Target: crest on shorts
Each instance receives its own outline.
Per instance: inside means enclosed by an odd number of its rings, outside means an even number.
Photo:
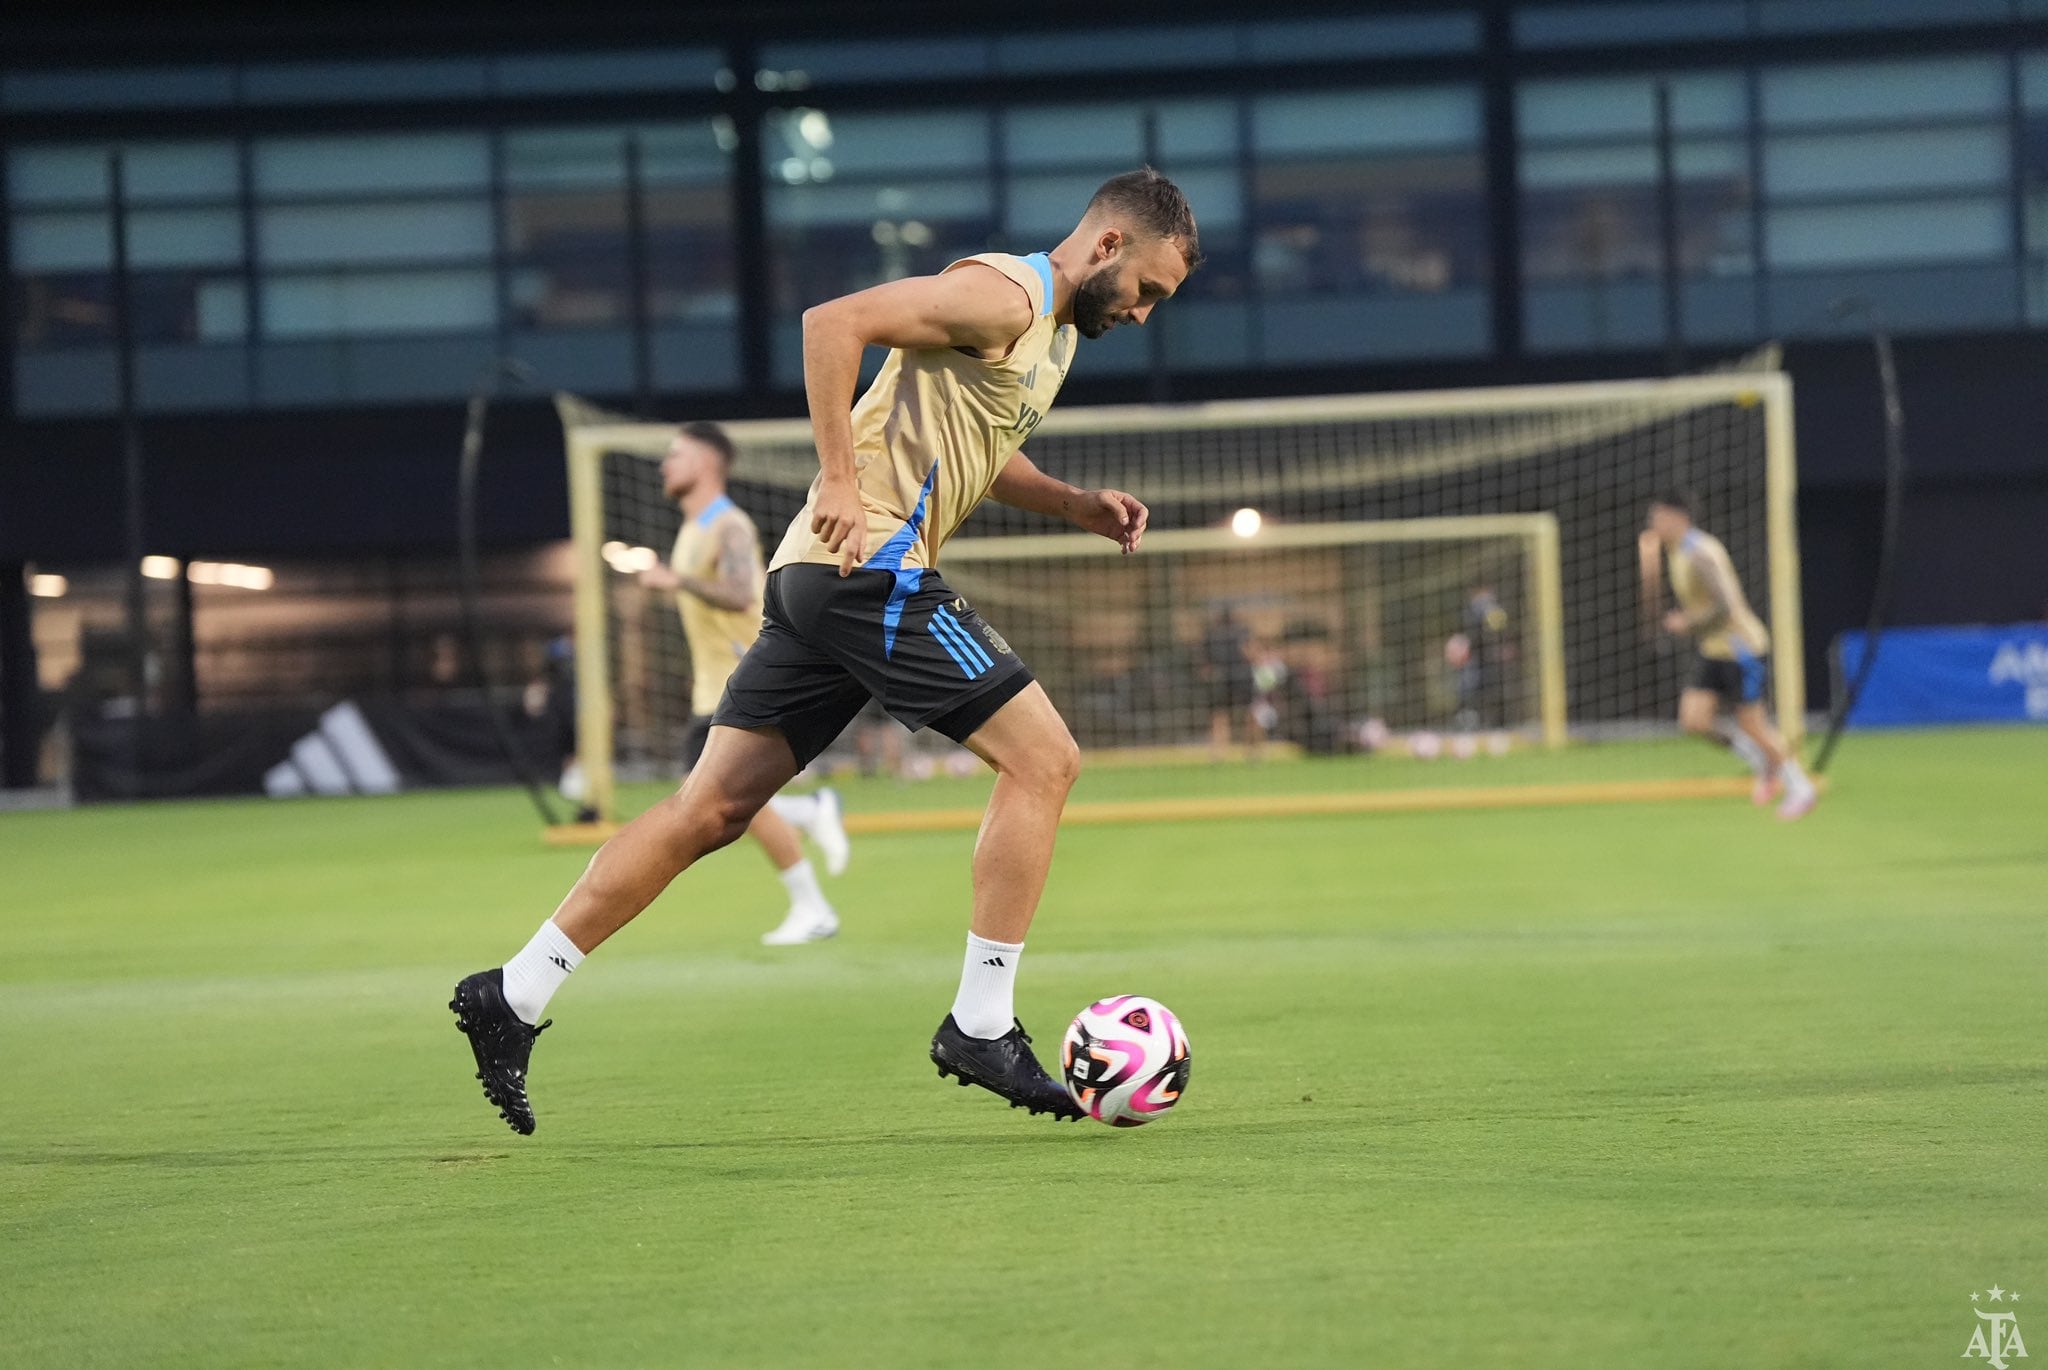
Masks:
[[[963,597],[955,597],[950,607],[956,616],[971,621],[992,649],[999,655],[1012,655],[1012,650],[1006,640],[989,625],[978,617]]]

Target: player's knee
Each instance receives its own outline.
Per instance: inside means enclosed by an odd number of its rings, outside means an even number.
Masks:
[[[747,832],[762,806],[747,799],[732,795],[720,793],[709,796],[704,801],[704,830],[709,850],[716,850],[736,841]]]
[[[1063,796],[1072,789],[1079,776],[1081,768],[1081,755],[1077,744],[1069,732],[1061,729],[1056,740],[1050,740],[1034,755],[1036,778],[1041,786],[1050,792],[1056,792]]]
[[[687,851],[692,860],[733,843],[746,832],[761,806],[744,799],[708,786],[687,786],[663,802],[672,809],[672,825],[678,844]]]
[[[1065,735],[1060,753],[1063,783],[1070,789],[1080,776],[1082,768],[1082,754],[1077,742],[1069,735]]]
[[[1007,754],[991,758],[992,763],[1000,773],[1035,790],[1063,798],[1078,778],[1081,763],[1078,746],[1068,731],[1061,727],[1053,735],[1034,739],[1028,744],[1015,747]]]

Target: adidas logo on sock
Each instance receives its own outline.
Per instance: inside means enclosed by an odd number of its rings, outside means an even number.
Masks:
[[[985,960],[982,964],[995,967],[1006,967],[1006,962],[998,955]]]
[[[551,954],[546,958],[565,973],[569,972],[571,968],[564,957],[555,954]]]

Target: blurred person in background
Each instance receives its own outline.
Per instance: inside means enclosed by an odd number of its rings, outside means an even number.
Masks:
[[[1755,778],[1751,799],[1761,808],[1782,795],[1776,813],[1787,821],[1803,817],[1817,803],[1817,789],[1772,722],[1764,702],[1770,646],[1769,632],[1750,607],[1725,546],[1694,523],[1697,501],[1689,492],[1673,489],[1653,497],[1638,543],[1644,610],[1649,615],[1661,604],[1665,567],[1676,605],[1659,619],[1663,631],[1693,643],[1693,665],[1679,702],[1679,722],[1686,732],[1738,753],[1748,763]],[[1717,721],[1723,706],[1732,714],[1738,731],[1724,734]]]
[[[556,790],[581,810],[588,800],[588,785],[578,756],[577,711],[573,640],[565,635],[553,638],[547,643],[542,670],[527,684],[521,700],[526,717],[544,725],[552,754],[560,767]]]
[[[1210,714],[1209,737],[1211,760],[1222,761],[1232,743],[1234,720],[1243,716],[1249,741],[1258,727],[1251,715],[1257,692],[1250,631],[1231,608],[1225,607],[1213,614],[1204,635],[1201,652],[1200,677],[1205,686]]]
[[[692,675],[692,716],[680,760],[685,778],[701,760],[719,702],[733,671],[760,634],[765,571],[757,526],[728,494],[728,479],[736,448],[717,424],[699,422],[682,426],[661,466],[664,493],[678,504],[684,518],[667,566],[654,566],[640,575],[643,586],[673,593],[689,647]],[[842,874],[850,855],[836,791],[826,787],[811,795],[775,795],[754,817],[747,831],[774,864],[790,901],[784,920],[760,939],[770,946],[799,945],[835,936],[840,923],[800,845],[799,828],[821,848],[831,875]]]
[[[1459,631],[1446,641],[1445,658],[1455,673],[1458,705],[1453,725],[1463,731],[1501,728],[1507,725],[1507,683],[1513,655],[1510,617],[1490,584],[1473,585],[1461,612]]]

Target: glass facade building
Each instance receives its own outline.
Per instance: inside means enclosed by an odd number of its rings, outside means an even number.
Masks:
[[[799,316],[810,303],[985,250],[1036,251],[1058,240],[1105,176],[1150,161],[1188,189],[1210,261],[1153,329],[1120,331],[1090,350],[1091,378],[1243,372],[1726,347],[1854,329],[1838,303],[1868,299],[1908,334],[2032,329],[2048,322],[2048,3],[2043,0],[1669,0],[1665,3],[1474,3],[1355,18],[1308,17],[795,41],[734,37],[669,48],[83,68],[41,65],[3,69],[7,403],[21,419],[110,413],[129,371],[143,412],[225,412],[443,401],[461,395],[494,356],[523,358],[551,385],[608,395],[713,397],[771,407],[800,387]]]

